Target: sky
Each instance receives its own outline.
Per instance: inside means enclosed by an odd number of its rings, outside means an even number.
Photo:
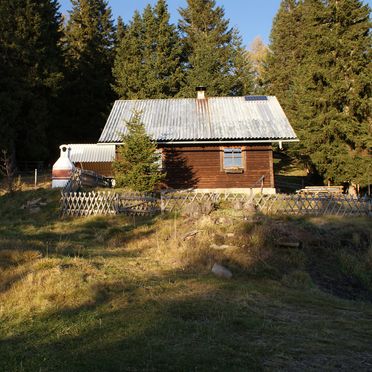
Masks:
[[[230,25],[237,28],[242,36],[244,45],[248,48],[255,37],[260,36],[266,44],[269,42],[269,37],[273,19],[279,7],[280,0],[217,0],[217,5],[223,6],[225,10],[225,15],[230,21]],[[121,16],[126,23],[131,19],[135,10],[142,11],[145,6],[149,3],[153,5],[156,3],[156,0],[107,0],[112,9],[114,18]],[[179,16],[178,9],[186,6],[186,0],[167,0],[172,23],[177,23]],[[66,13],[71,7],[70,0],[60,0],[61,8],[61,12]],[[372,0],[365,0],[364,2],[372,6]]]
[[[256,36],[260,35],[267,44],[273,18],[279,8],[280,0],[217,0],[217,5],[223,6],[225,10],[225,16],[230,19],[230,26],[238,28],[243,39],[244,45],[248,47]],[[157,0],[107,0],[112,9],[115,19],[120,15],[126,23],[131,19],[136,8],[141,11],[148,3],[155,4]],[[167,0],[168,6],[171,16],[172,23],[176,23],[179,17],[178,8],[186,6],[186,0]],[[60,0],[61,8],[61,13],[66,13],[71,7],[70,0]]]

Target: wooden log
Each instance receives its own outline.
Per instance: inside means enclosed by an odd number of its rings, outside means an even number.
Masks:
[[[288,242],[282,241],[284,242],[280,242],[277,244],[281,247],[286,248],[298,248],[296,249],[302,248],[302,242]]]

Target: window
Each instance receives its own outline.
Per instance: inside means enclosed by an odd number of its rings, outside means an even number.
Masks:
[[[243,164],[242,149],[240,148],[226,148],[224,149],[223,158],[223,168],[228,170],[229,169],[241,169],[243,168]]]
[[[162,149],[157,149],[155,152],[156,162],[158,166],[158,168],[160,171],[163,170],[164,165],[163,162],[163,158]]]

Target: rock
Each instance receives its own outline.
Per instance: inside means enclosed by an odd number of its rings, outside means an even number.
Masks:
[[[33,206],[41,202],[42,199],[40,198],[36,198],[38,199],[34,199],[27,202],[27,205],[32,207]]]
[[[219,264],[215,263],[212,268],[212,271],[216,276],[229,279],[232,277],[232,272],[223,266]]]
[[[193,218],[199,218],[204,215],[209,215],[214,209],[215,208],[213,203],[209,201],[203,201],[199,203],[197,202],[193,202],[188,204],[183,208],[183,212],[182,215],[187,216]]]
[[[212,244],[211,243],[210,248],[218,250],[231,249],[233,249],[238,248],[236,246],[232,246],[224,244],[220,245],[214,244]]]
[[[31,213],[29,214],[35,214],[39,212],[40,212],[41,208],[39,207],[32,207],[34,208],[30,208],[29,212]]]

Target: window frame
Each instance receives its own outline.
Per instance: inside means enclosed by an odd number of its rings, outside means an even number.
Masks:
[[[221,157],[220,155],[221,163],[221,171],[225,172],[226,173],[243,173],[246,169],[246,165],[245,167],[246,161],[246,152],[244,147],[242,146],[222,146],[224,147],[220,147],[220,151]],[[234,159],[234,151],[240,150],[240,154],[241,164],[239,165],[225,166],[225,158],[226,150],[232,150],[232,154],[231,159]],[[239,157],[235,157],[235,159],[237,158]]]

